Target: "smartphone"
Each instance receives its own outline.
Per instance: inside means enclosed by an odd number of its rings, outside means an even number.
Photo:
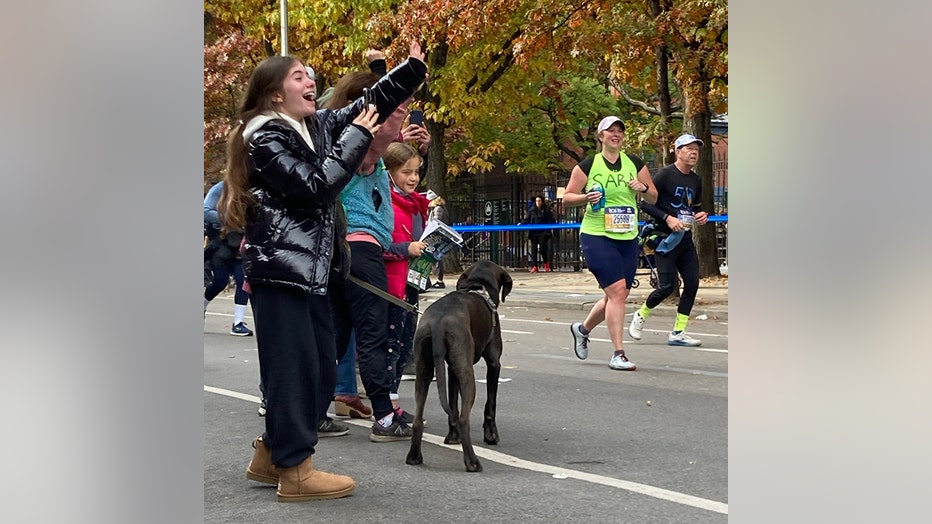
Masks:
[[[363,88],[363,96],[365,104],[375,106],[374,93],[368,88]]]
[[[412,125],[418,125],[418,126],[422,125],[424,120],[423,117],[423,112],[420,110],[411,110],[409,114],[410,118],[409,123]]]

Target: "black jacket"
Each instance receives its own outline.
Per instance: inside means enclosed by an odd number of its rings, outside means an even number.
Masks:
[[[550,207],[545,204],[540,209],[534,204],[527,212],[523,223],[534,224],[547,224],[554,223],[555,221]],[[545,230],[532,230],[528,233],[530,238],[548,238],[552,236],[552,230],[547,229]]]
[[[239,251],[240,243],[243,236],[242,232],[234,231],[224,236],[215,230],[209,230],[207,246],[205,248],[205,262],[208,262],[212,268],[217,268],[225,266],[229,266],[237,259],[241,258]]]
[[[361,97],[351,105],[336,111],[321,109],[305,120],[316,151],[312,151],[297,132],[283,120],[275,119],[265,123],[248,138],[248,164],[254,204],[248,209],[244,258],[244,270],[251,283],[288,286],[321,295],[326,293],[332,266],[345,275],[349,268],[349,251],[345,241],[346,223],[338,197],[363,160],[372,139],[368,130],[350,123],[364,109]],[[380,123],[390,116],[395,108],[412,95],[426,77],[426,66],[417,59],[408,59],[373,85]]]

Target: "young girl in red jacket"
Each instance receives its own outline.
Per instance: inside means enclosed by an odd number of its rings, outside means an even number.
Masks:
[[[421,255],[426,244],[419,241],[427,219],[429,201],[416,191],[420,178],[419,171],[422,160],[417,150],[405,143],[396,142],[389,145],[382,159],[391,179],[391,194],[394,213],[394,227],[391,246],[384,253],[389,293],[413,305],[418,304],[418,290],[407,284],[408,261]],[[417,319],[415,314],[396,305],[390,303],[388,318],[388,340],[391,358],[398,359],[390,367],[395,373],[395,380],[390,395],[397,414],[408,424],[413,423],[413,416],[398,407],[398,388],[404,367],[413,357],[413,339]]]

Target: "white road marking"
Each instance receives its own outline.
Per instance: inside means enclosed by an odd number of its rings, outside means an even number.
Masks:
[[[221,313],[211,312],[209,311],[205,314],[213,316],[229,317],[232,318],[235,316],[233,314]],[[250,315],[244,315],[244,319],[251,319],[254,318]]]
[[[259,397],[234,391],[205,385],[204,390],[208,392],[248,401],[258,404],[262,401]]]
[[[503,465],[543,473],[551,476],[556,475],[628,491],[679,504],[728,515],[728,504],[673,491],[645,484],[544,464],[521,459],[474,444],[474,450],[477,456]],[[248,401],[258,404],[260,401],[259,397],[205,385],[204,391]],[[461,445],[448,445],[443,443],[443,437],[424,432],[423,441],[454,451],[462,451]],[[368,430],[371,426],[371,421],[359,421],[352,419],[340,419],[341,423],[353,424]],[[327,415],[335,416],[331,413]]]

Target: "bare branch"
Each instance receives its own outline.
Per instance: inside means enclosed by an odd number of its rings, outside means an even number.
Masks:
[[[642,101],[633,99],[627,94],[626,90],[612,79],[608,80],[614,88],[621,93],[622,97],[629,103],[653,115],[662,116],[662,112],[658,109]],[[684,115],[681,107],[675,106],[671,108],[670,118],[683,118]]]
[[[510,56],[510,61],[513,62],[512,46],[514,41],[522,34],[522,29],[516,30],[502,46],[501,50],[494,55],[488,63],[492,64],[499,61],[504,56]],[[467,94],[478,81],[478,74],[475,75],[468,81],[465,87]],[[499,66],[498,70],[502,71],[498,73],[499,77],[503,71],[502,66]],[[505,69],[510,64],[507,59]],[[490,83],[487,80],[483,85]],[[484,91],[488,89],[488,87],[481,90]]]
[[[501,50],[492,57],[488,63],[493,64],[504,58],[494,72],[484,81],[480,87],[480,92],[487,92],[494,84],[507,70],[510,66],[514,64],[515,58],[513,52],[513,45],[516,39],[524,33],[523,29],[519,28],[514,32],[502,46]],[[572,17],[576,13],[589,4],[590,0],[586,0],[569,12],[563,19],[559,21],[548,31],[552,33],[566,24]],[[466,84],[465,89],[467,93],[479,82],[477,73]]]

